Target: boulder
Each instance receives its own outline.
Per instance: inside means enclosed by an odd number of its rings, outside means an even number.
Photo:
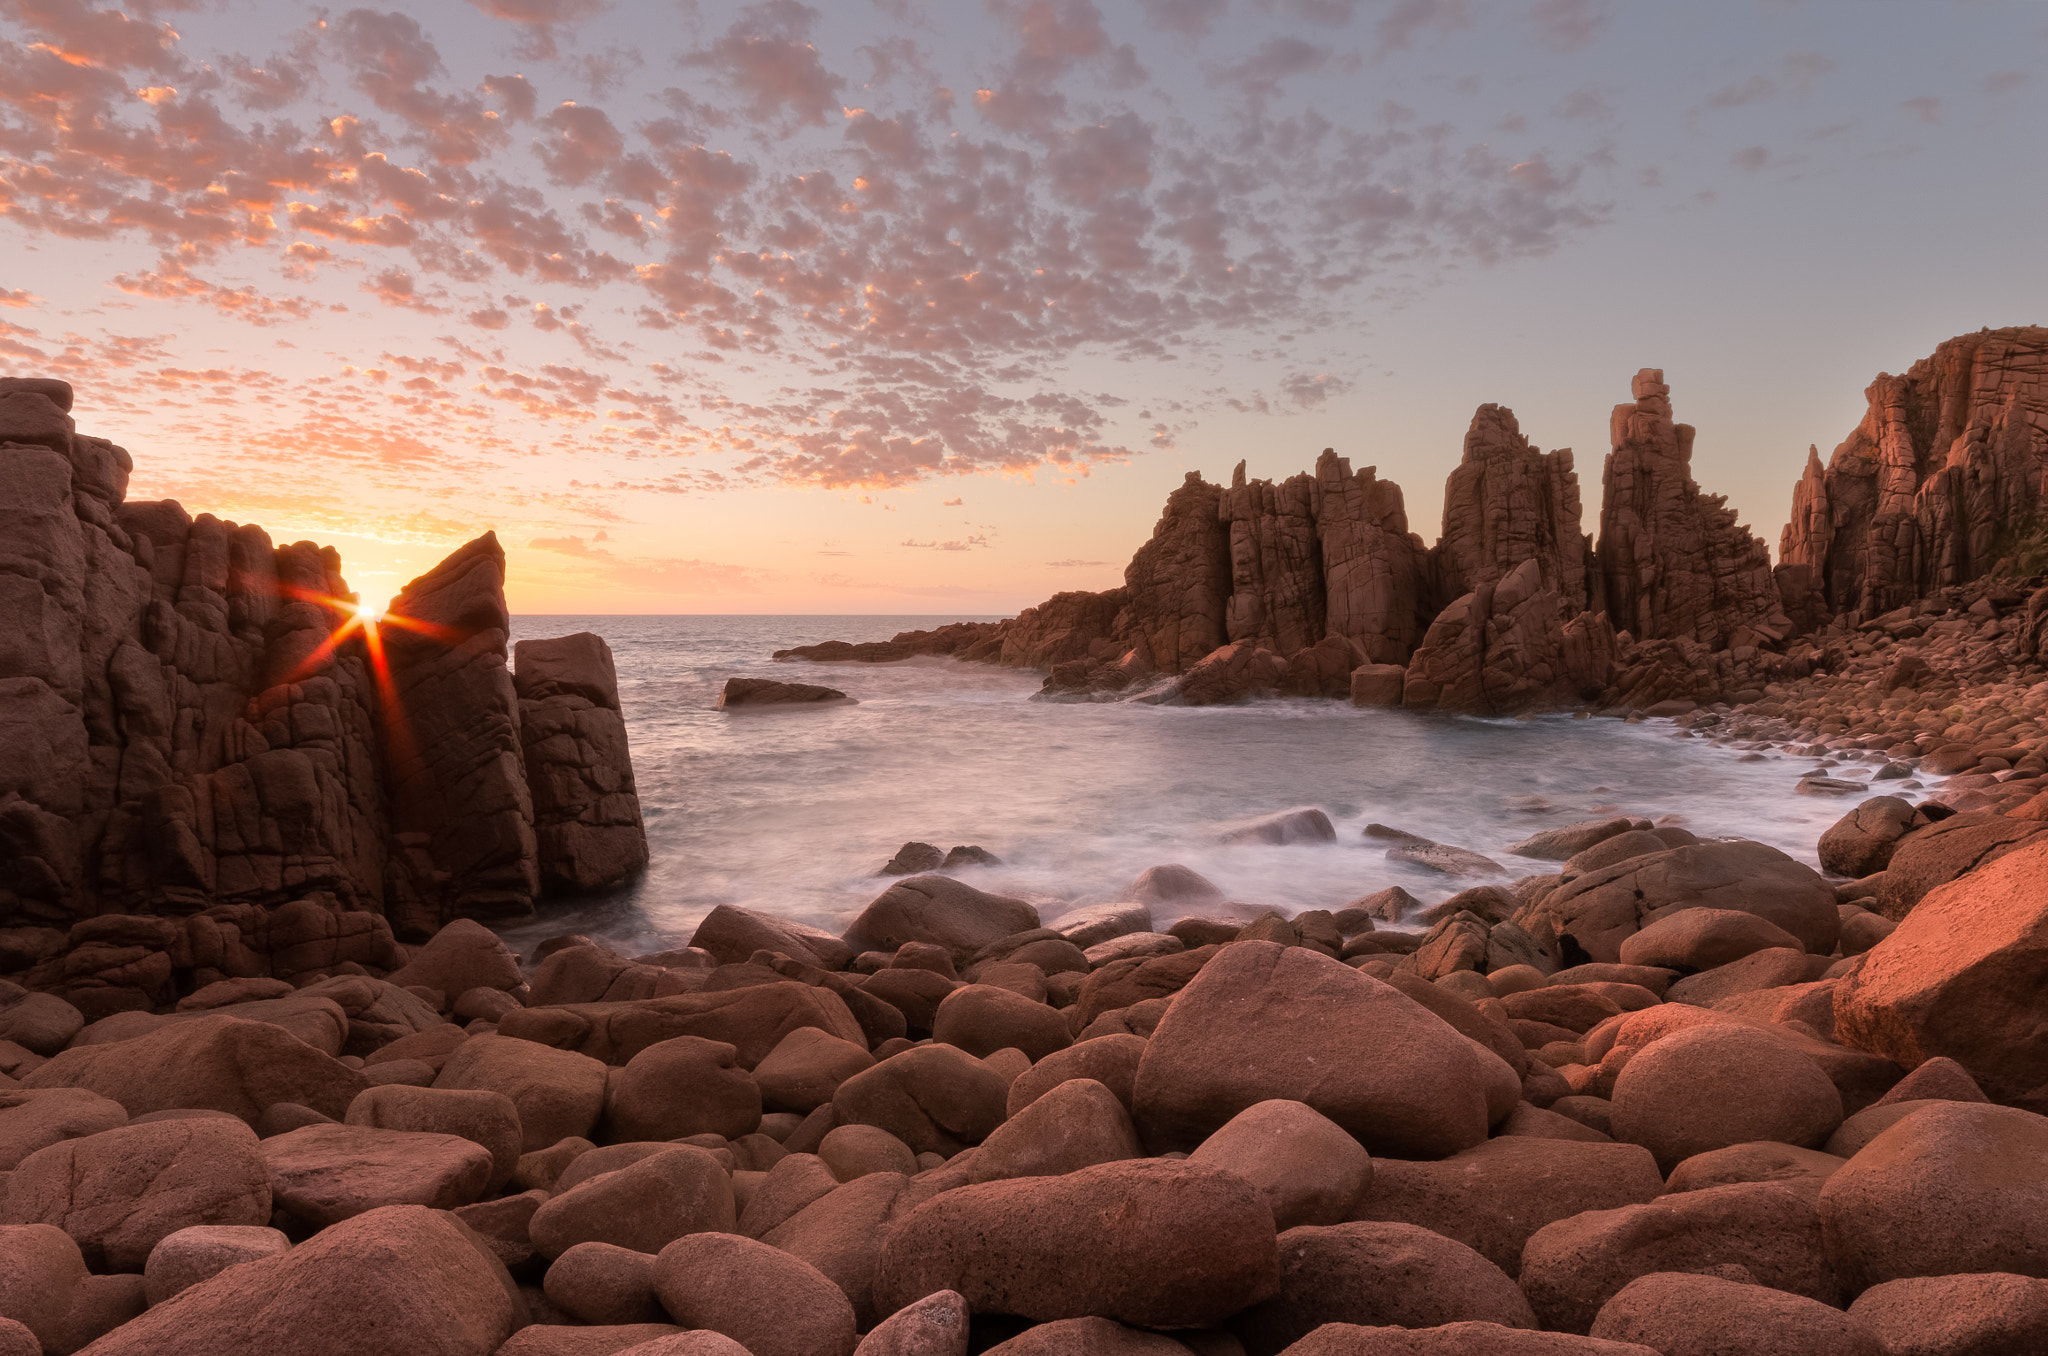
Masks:
[[[1168,1336],[1132,1328],[1103,1318],[1086,1317],[1033,1325],[1017,1336],[987,1349],[989,1356],[1185,1356],[1190,1348]]]
[[[1063,1082],[1073,1079],[1092,1079],[1107,1088],[1129,1110],[1132,1105],[1137,1070],[1146,1045],[1145,1038],[1129,1034],[1115,1034],[1087,1039],[1037,1061],[1010,1083],[1005,1114],[1012,1117]]]
[[[294,1356],[491,1356],[524,1320],[521,1303],[504,1269],[453,1218],[420,1206],[390,1206],[342,1221],[283,1254],[228,1268],[121,1325],[94,1344],[91,1356],[216,1356],[229,1351],[291,1352]]]
[[[1905,837],[1897,845],[1881,879],[1873,907],[1894,921],[1906,919],[1930,891],[1964,876],[1977,874],[2012,852],[2048,843],[2048,824],[1986,811],[1967,811],[1946,817]]]
[[[1167,905],[1177,909],[1223,901],[1226,897],[1222,889],[1190,868],[1177,864],[1165,864],[1145,869],[1123,893],[1123,898],[1148,905]]]
[[[616,1356],[659,1340],[690,1339],[699,1344],[692,1350],[669,1356],[735,1356],[745,1350],[717,1333],[691,1334],[665,1322],[620,1325],[566,1326],[539,1322],[517,1331],[494,1356]]]
[[[900,1140],[880,1128],[864,1125],[843,1125],[828,1131],[819,1144],[817,1155],[838,1181],[843,1183],[874,1172],[888,1172],[908,1176],[919,1171],[917,1156]]]
[[[1788,1182],[1750,1182],[1689,1191],[1615,1209],[1590,1211],[1551,1223],[1533,1234],[1523,1250],[1520,1284],[1545,1328],[1573,1332],[1587,1332],[1602,1306],[1632,1280],[1652,1273],[1738,1267],[1759,1284],[1838,1306],[1843,1290],[1822,1241],[1822,1229],[1811,1192]]]
[[[654,1288],[667,1312],[686,1328],[712,1331],[733,1339],[751,1356],[850,1356],[856,1346],[854,1309],[844,1293],[830,1279],[805,1262],[767,1244],[728,1233],[700,1233],[680,1238],[663,1248],[654,1266]]]
[[[756,982],[720,991],[685,992],[656,997],[583,1003],[515,1011],[500,1019],[498,1035],[572,1051],[609,1064],[624,1064],[646,1047],[662,1040],[687,1035],[734,1045],[739,1067],[753,1069],[788,1032],[802,1026],[813,1026],[852,1041],[866,1041],[866,1034],[844,999],[832,989],[795,980],[770,979],[779,972],[756,966]]]
[[[867,905],[846,934],[846,942],[856,952],[872,950],[893,951],[905,942],[916,941],[943,945],[963,964],[984,946],[1041,925],[1036,909],[1023,901],[982,892],[944,875],[923,875],[897,881]]]
[[[0,1172],[10,1171],[34,1152],[58,1142],[92,1135],[126,1124],[130,1115],[120,1104],[89,1090],[60,1087],[30,1090],[0,1088]]]
[[[207,1014],[180,1020],[130,1040],[66,1050],[33,1070],[21,1083],[26,1088],[85,1088],[122,1105],[131,1116],[175,1108],[223,1110],[253,1124],[268,1106],[289,1101],[337,1118],[367,1085],[363,1075],[274,1026],[223,1015]]]
[[[25,1158],[11,1175],[0,1203],[0,1225],[52,1224],[64,1229],[78,1244],[89,1265],[104,1270],[139,1272],[160,1240],[191,1225],[260,1226],[270,1222],[273,1187],[254,1132],[236,1118],[224,1117],[138,1123],[51,1145]]]
[[[1188,1160],[1230,1170],[1259,1188],[1273,1214],[1277,1228],[1284,1231],[1299,1225],[1328,1225],[1344,1221],[1373,1180],[1373,1161],[1364,1148],[1338,1125],[1300,1101],[1270,1100],[1246,1108],[1205,1139]]]
[[[1686,973],[1713,970],[1760,951],[1789,951],[1796,955],[1806,954],[1797,938],[1757,915],[1743,911],[1697,907],[1675,910],[1624,939],[1618,952],[1624,964],[1659,967]]]
[[[1463,1036],[1392,987],[1306,948],[1245,940],[1225,946],[1178,995],[1146,1046],[1135,1085],[1134,1102],[1140,1133],[1157,1150],[1194,1147],[1238,1113],[1260,1102],[1277,1099],[1304,1102],[1376,1152],[1428,1157],[1452,1153],[1484,1140],[1487,1127],[1486,1070]]]
[[[977,1148],[949,1163],[941,1180],[975,1182],[1010,1178],[1060,1175],[1102,1163],[1140,1158],[1144,1156],[1124,1104],[1104,1085],[1088,1079],[1072,1079],[1060,1083],[1004,1122]]]
[[[1877,1334],[1862,1320],[1813,1299],[1715,1275],[1656,1273],[1633,1280],[1602,1307],[1591,1328],[1592,1337],[1641,1344],[1668,1356],[1715,1356],[1736,1351],[1746,1356],[1890,1356]]]
[[[27,991],[0,979],[0,1041],[10,1041],[39,1056],[52,1056],[64,1048],[85,1025],[84,1016],[75,1006],[52,994]]]
[[[1217,841],[1227,845],[1257,844],[1283,846],[1304,843],[1334,843],[1337,839],[1336,831],[1327,814],[1316,807],[1298,807],[1231,824],[1219,831]]]
[[[1907,835],[1931,822],[1910,802],[1898,796],[1875,796],[1865,799],[1820,837],[1816,853],[1824,870],[1857,880],[1887,869],[1896,848]]]
[[[958,1188],[927,1201],[897,1221],[884,1241],[875,1282],[875,1307],[885,1313],[942,1288],[960,1292],[973,1311],[1014,1314],[1040,1321],[1095,1316],[1144,1327],[1199,1327],[1213,1324],[1278,1291],[1277,1255],[1271,1214],[1257,1189],[1225,1170],[1184,1162],[1143,1160],[1100,1165],[1057,1177],[1019,1179]]]
[[[2048,842],[2020,849],[1926,895],[1889,936],[1870,949],[1835,991],[1835,1036],[1847,1044],[1885,1056],[1910,1069],[1939,1056],[1956,1061],[1993,1099],[2048,1112],[2048,1051],[2036,1035],[2048,1020],[2048,996],[2033,978],[2048,966]]]
[[[459,918],[442,927],[399,969],[388,976],[389,982],[400,987],[418,986],[436,990],[451,997],[477,987],[509,991],[525,983],[518,961],[498,935],[472,918]]]
[[[89,1278],[88,1270],[77,1243],[60,1228],[47,1224],[0,1225],[0,1316],[27,1327],[43,1346],[55,1350],[79,1287]]]
[[[828,970],[842,970],[854,955],[853,949],[839,938],[821,930],[773,915],[724,904],[715,907],[698,925],[688,945],[707,951],[721,963],[745,962],[757,951],[777,952]]]
[[[858,1345],[854,1356],[967,1356],[970,1316],[965,1299],[954,1291],[942,1290],[908,1305],[875,1326]]]
[[[1136,900],[1082,906],[1058,917],[1050,926],[1082,950],[1127,934],[1152,932],[1153,920],[1149,906]]]
[[[506,1096],[493,1091],[389,1085],[369,1088],[349,1105],[343,1124],[381,1129],[460,1136],[488,1150],[494,1166],[484,1190],[493,1193],[510,1181],[522,1155],[523,1130],[516,1107]]]
[[[1844,1108],[1837,1088],[1819,1068],[1776,1036],[1745,1024],[1695,1026],[1666,1035],[1635,1051],[1614,1083],[1612,1133],[1616,1139],[1648,1148],[1666,1173],[1694,1154],[1766,1139],[1808,1149],[1819,1148],[1841,1122]]]
[[[435,1081],[435,1088],[497,1092],[509,1100],[517,1112],[521,1129],[521,1152],[531,1153],[571,1137],[587,1137],[597,1124],[605,1100],[607,1069],[598,1059],[501,1035],[484,1034],[471,1038],[448,1057]]]
[[[1250,1356],[1275,1356],[1326,1323],[1423,1328],[1451,1322],[1486,1322],[1523,1330],[1537,1326],[1529,1304],[1505,1273],[1467,1246],[1423,1228],[1399,1223],[1357,1222],[1326,1226],[1299,1226],[1279,1235],[1280,1293],[1240,1314],[1231,1325]]]
[[[389,1205],[419,1205],[444,1210],[473,1203],[481,1197],[495,1169],[491,1150],[461,1136],[377,1129],[359,1125],[311,1125],[263,1140],[257,1148],[269,1173],[270,1190],[277,1208],[300,1220],[322,1228]]]
[[[1350,696],[1353,706],[1391,709],[1402,707],[1406,672],[1405,666],[1395,664],[1364,664],[1353,670],[1350,676]]]
[[[1587,961],[1618,962],[1623,941],[1670,910],[1699,907],[1752,913],[1790,934],[1803,950],[1822,956],[1833,952],[1840,925],[1833,890],[1818,874],[1775,849],[1752,841],[1702,842],[1634,857],[1566,882],[1536,906],[1561,935],[1571,937]]]
[[[704,1232],[732,1232],[737,1222],[731,1180],[716,1158],[702,1149],[677,1145],[592,1177],[560,1192],[536,1210],[528,1230],[536,1251],[553,1260],[578,1243],[598,1241],[653,1255],[679,1237]]]
[[[667,1314],[655,1292],[653,1278],[656,1256],[607,1243],[591,1241],[572,1245],[549,1265],[542,1284],[548,1301],[579,1322],[607,1326],[666,1321]]]
[[[241,1225],[192,1225],[167,1234],[152,1247],[143,1267],[146,1299],[152,1307],[214,1276],[231,1266],[281,1255],[292,1247],[285,1234],[272,1227]]]
[[[1630,832],[1640,822],[1627,817],[1615,817],[1606,819],[1583,821],[1540,832],[1505,847],[1503,851],[1515,855],[1546,860],[1563,861],[1615,836]]]
[[[2048,1197],[2048,1119],[2014,1107],[1935,1100],[1881,1132],[1829,1178],[1819,1195],[1819,1212],[1829,1255],[1851,1293],[1904,1277],[1986,1272],[2048,1276],[2048,1242],[2037,1225]]]
[[[2048,1350],[2048,1280],[2004,1272],[1903,1278],[1875,1285],[1858,1296],[1847,1312],[1875,1332],[1888,1356],[1988,1356]]]
[[[784,682],[768,679],[734,677],[727,680],[716,703],[717,709],[730,710],[743,707],[808,706],[839,703],[854,704],[855,700],[842,691],[818,685]]]
[[[1482,1352],[1487,1356],[1661,1356],[1650,1348],[1563,1333],[1526,1331],[1483,1322],[1461,1322],[1424,1329],[1327,1324],[1289,1348],[1285,1356],[1473,1356]]]
[[[947,995],[939,1004],[934,1017],[933,1039],[982,1057],[1004,1048],[1020,1049],[1034,1062],[1073,1043],[1066,1018],[1056,1009],[1003,988],[983,983],[964,985]]]
[[[710,1133],[733,1139],[755,1132],[761,1121],[763,1098],[755,1079],[735,1065],[737,1051],[732,1045],[683,1035],[650,1045],[608,1074],[603,1122],[607,1138],[616,1141],[680,1139]]]
[[[831,1100],[838,1087],[849,1077],[872,1067],[876,1061],[866,1047],[814,1028],[802,1027],[790,1032],[754,1070],[754,1081],[759,1090],[761,1105],[768,1110],[806,1114]]]
[[[760,1236],[762,1242],[809,1264],[839,1287],[853,1307],[859,1326],[870,1327],[891,1309],[878,1304],[875,1290],[880,1254],[892,1225],[932,1193],[901,1174],[875,1171],[838,1186]]]
[[[887,1130],[918,1153],[933,1152],[949,1155],[983,1140],[1005,1119],[1009,1086],[1002,1075],[958,1047],[937,1043],[905,1050],[844,1081],[835,1092],[831,1105],[839,1124],[868,1124]]]
[[[1256,697],[1279,696],[1288,676],[1288,663],[1281,655],[1254,641],[1237,641],[1216,648],[1187,669],[1173,691],[1181,703],[1194,706],[1236,703]]]
[[[1666,1194],[1744,1182],[1779,1181],[1803,1185],[1817,1192],[1821,1184],[1848,1160],[1827,1152],[1800,1148],[1780,1143],[1761,1141],[1728,1146],[1694,1155],[1672,1168],[1665,1185]]]
[[[810,1204],[837,1189],[842,1183],[816,1154],[805,1152],[790,1152],[780,1159],[768,1170],[739,1215],[736,1228],[746,1237],[761,1238]]]
[[[1665,1186],[1651,1155],[1636,1145],[1509,1135],[1495,1138],[1438,1162],[1375,1159],[1372,1185],[1350,1212],[1350,1219],[1410,1224],[1428,1229],[1471,1248],[1511,1277],[1520,1273],[1524,1246],[1537,1229],[1590,1211],[1615,1209],[1656,1199]]]

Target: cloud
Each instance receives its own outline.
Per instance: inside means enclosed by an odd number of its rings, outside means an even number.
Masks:
[[[685,56],[684,65],[704,68],[745,100],[748,115],[758,120],[787,119],[784,131],[799,123],[820,126],[840,110],[839,92],[846,82],[826,69],[810,37],[821,15],[796,0],[765,0],[747,7],[721,37],[708,48]]]
[[[1235,86],[1249,98],[1262,99],[1279,96],[1284,80],[1295,76],[1319,73],[1333,67],[1346,71],[1357,70],[1359,62],[1355,56],[1335,59],[1327,46],[1290,36],[1269,38],[1255,51],[1238,61],[1209,68],[1208,77],[1212,84]]]
[[[2016,70],[2004,70],[1987,75],[1981,83],[1981,87],[1985,93],[1996,96],[2015,92],[2026,87],[2032,83],[2033,77],[2027,72]]]
[[[1922,123],[1933,124],[1940,121],[1942,102],[1939,98],[1928,96],[1920,96],[1901,101],[1899,107],[1911,114]]]
[[[1750,172],[1762,170],[1771,163],[1770,153],[1765,147],[1754,145],[1735,151],[1730,157],[1730,164],[1736,168]]]
[[[528,549],[536,550],[586,559],[612,560],[612,553],[581,537],[572,535],[552,538],[536,538],[528,542]]]
[[[1595,0],[1536,0],[1530,11],[1541,41],[1555,51],[1575,51],[1591,45],[1601,28],[1611,20],[1613,14]]]
[[[979,547],[986,547],[990,545],[985,534],[975,534],[963,540],[937,540],[920,542],[909,538],[898,544],[905,548],[935,550],[945,552],[964,552]]]
[[[1320,407],[1330,398],[1348,393],[1353,387],[1353,382],[1326,374],[1297,373],[1285,378],[1281,384],[1281,392],[1296,405],[1304,409]]]
[[[1044,562],[1049,568],[1106,568],[1110,562],[1093,560],[1067,559]]]
[[[1724,87],[1711,94],[1705,102],[1705,108],[1712,110],[1727,110],[1774,98],[1778,91],[1777,82],[1767,75],[1757,74],[1738,84]]]
[[[1139,0],[1148,22],[1157,29],[1197,39],[1206,35],[1226,10],[1228,0]]]
[[[25,308],[40,304],[43,299],[23,289],[8,289],[0,288],[0,307]]]
[[[964,501],[959,497],[943,500],[942,506],[951,507],[962,506]]]

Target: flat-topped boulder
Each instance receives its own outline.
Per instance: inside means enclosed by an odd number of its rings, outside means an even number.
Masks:
[[[842,691],[820,685],[784,682],[768,679],[734,677],[727,680],[717,703],[719,709],[787,707],[845,703],[853,704],[856,700]]]

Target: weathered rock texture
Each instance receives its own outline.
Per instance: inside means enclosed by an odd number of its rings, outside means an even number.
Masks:
[[[1604,615],[1584,612],[1568,615],[1565,599],[1541,579],[1539,561],[1532,556],[1499,580],[1488,580],[1447,607],[1431,625],[1409,665],[1402,701],[1408,708],[1496,714],[1562,705],[1597,698],[1607,683],[1615,662],[1616,638]]]
[[[1880,374],[1866,390],[1867,410],[1861,423],[1836,449],[1824,469],[1811,449],[1779,547],[1782,561],[1810,568],[1833,611],[1859,611],[1869,617],[1987,573],[2038,520],[2048,462],[2048,327],[1987,330],[1947,340],[1901,375]]]
[[[373,636],[343,623],[355,615],[336,552],[307,542],[276,546],[260,528],[189,514],[175,501],[127,501],[128,453],[74,429],[66,383],[0,379],[0,457],[11,492],[0,506],[0,933],[35,960],[70,950],[59,988],[97,993],[95,1013],[164,1000],[174,968],[225,976],[302,973],[343,963],[392,964],[392,932],[421,937],[455,915],[502,917],[530,913],[542,878],[573,879],[590,852],[561,826],[587,816],[563,769],[586,770],[604,828],[639,833],[621,727],[608,743],[595,719],[558,719],[559,694],[536,691],[535,775],[544,808],[538,841],[519,702],[507,664],[502,550],[488,533],[409,585]],[[579,698],[617,723],[616,686],[607,670],[582,686]],[[579,747],[559,748],[553,736],[573,727]]]
[[[520,642],[513,648],[520,726],[543,889],[578,893],[611,889],[627,882],[647,867],[648,849],[636,789],[612,653],[602,638],[586,632],[565,637]]]
[[[1462,460],[1446,482],[1442,535],[1432,554],[1439,597],[1456,598],[1501,578],[1527,560],[1537,563],[1543,584],[1575,612],[1587,609],[1591,541],[1581,533],[1581,497],[1570,448],[1544,454],[1523,436],[1511,409],[1488,403],[1476,410],[1466,435]]]
[[[1723,496],[1704,495],[1689,474],[1694,428],[1673,422],[1669,391],[1660,370],[1645,368],[1632,380],[1633,403],[1615,407],[1610,422],[1612,448],[1605,466],[1598,552],[1608,616],[1637,640],[1684,638],[1716,650],[1782,641],[1793,629],[1783,614],[1767,548],[1736,521]]]

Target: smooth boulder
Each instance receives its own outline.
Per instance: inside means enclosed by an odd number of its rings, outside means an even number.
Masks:
[[[1282,1098],[1307,1104],[1378,1154],[1438,1158],[1484,1141],[1488,1129],[1487,1068],[1464,1036],[1393,987],[1307,948],[1244,940],[1223,947],[1178,994],[1146,1045],[1134,1088],[1134,1107],[1140,1132],[1154,1151],[1191,1150],[1238,1113],[1260,1102]]]
[[[884,1314],[942,1288],[960,1292],[974,1312],[1010,1313],[1041,1321],[1091,1316],[1147,1327],[1202,1327],[1277,1293],[1278,1260],[1271,1212],[1255,1187],[1223,1169],[1168,1159],[1104,1164],[1057,1177],[1028,1178],[956,1188],[920,1205],[895,1223],[883,1243],[875,1281],[875,1307]]]

